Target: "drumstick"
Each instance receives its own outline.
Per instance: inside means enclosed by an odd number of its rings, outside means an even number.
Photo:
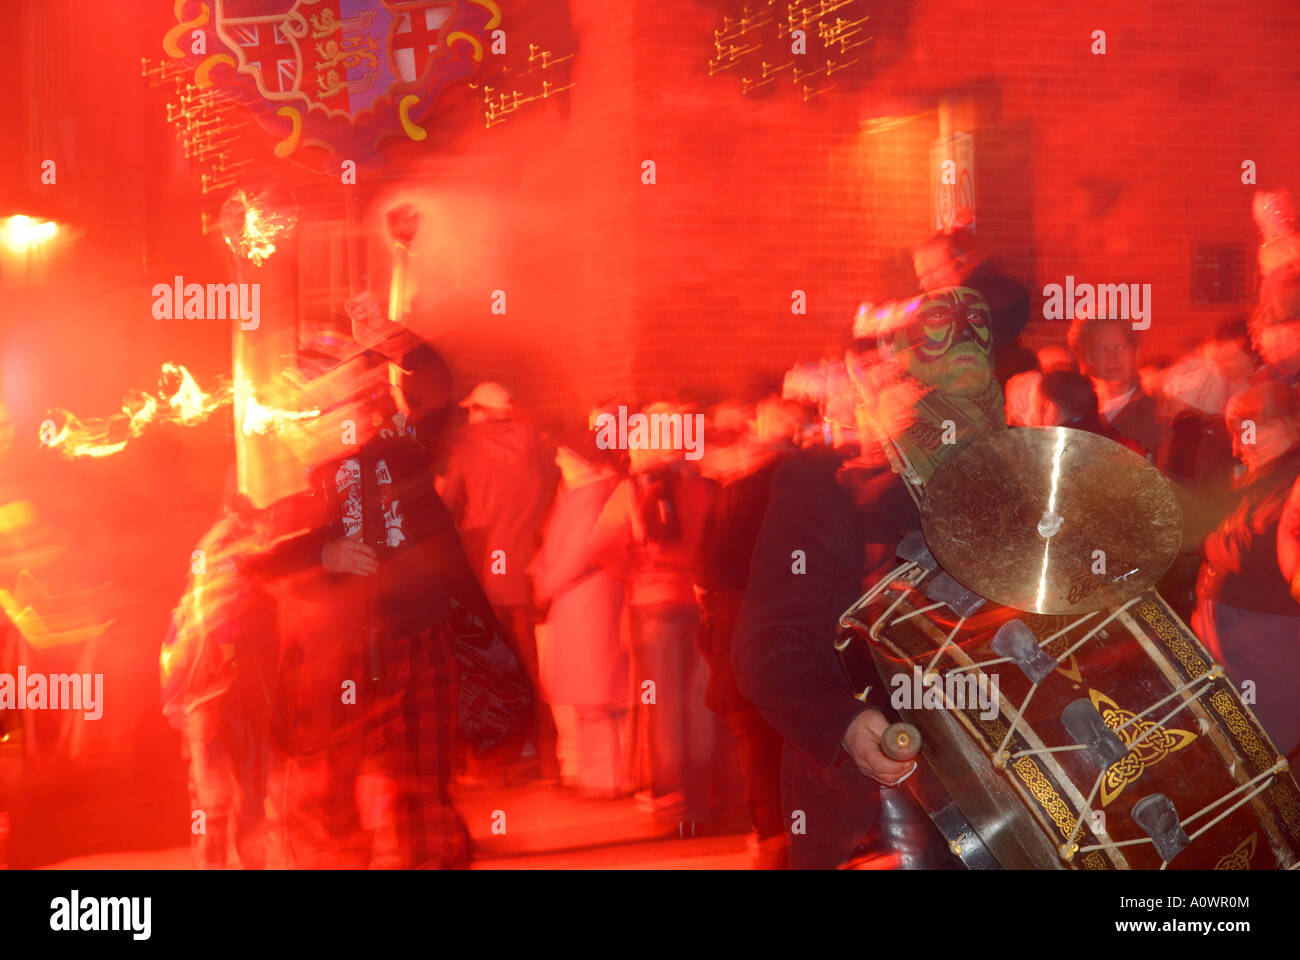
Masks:
[[[920,732],[915,726],[902,722],[891,724],[883,733],[880,742],[881,751],[890,759],[899,762],[904,762],[914,759],[921,749],[922,739]]]

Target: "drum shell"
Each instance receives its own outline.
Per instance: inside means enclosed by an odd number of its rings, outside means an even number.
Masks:
[[[1130,816],[1136,801],[1155,792],[1169,796],[1182,820],[1277,764],[1279,754],[1227,678],[1207,679],[1215,663],[1198,640],[1154,591],[1147,591],[1121,609],[1096,613],[1044,648],[1062,663],[1036,690],[1006,749],[1011,758],[1001,769],[991,763],[1032,683],[1013,662],[966,671],[989,690],[997,678],[998,716],[992,717],[976,703],[958,703],[963,691],[951,685],[942,710],[912,706],[918,689],[917,670],[928,666],[958,620],[948,608],[918,612],[931,603],[915,591],[900,599],[922,576],[916,570],[849,617],[836,645],[851,686],[860,691],[867,681],[868,663],[885,685],[899,714],[922,730],[926,762],[1001,865],[1010,868],[1154,869],[1162,862],[1151,843],[1060,854],[1067,841],[1082,849],[1106,839],[1118,842],[1147,836]],[[1266,789],[1196,838],[1168,866],[1172,869],[1265,869],[1292,866],[1300,849],[1300,791],[1289,772],[1274,773]],[[1016,756],[1017,751],[1074,744],[1059,717],[1071,701],[1089,699],[1112,729],[1194,680],[1192,688],[1124,728],[1119,735],[1128,744],[1178,707],[1180,698],[1201,693],[1152,731],[1121,760],[1109,767],[1089,808],[1105,815],[1100,838],[1085,824],[1076,831],[1076,811],[1083,808],[1102,768],[1086,749]],[[1042,640],[1079,620],[1079,616],[1044,616],[988,605],[965,623],[936,666],[941,674],[954,667],[998,659],[989,646],[999,626],[1017,617]],[[1185,826],[1190,836],[1240,799],[1248,789]],[[1104,627],[1071,653],[1068,649],[1108,617]]]

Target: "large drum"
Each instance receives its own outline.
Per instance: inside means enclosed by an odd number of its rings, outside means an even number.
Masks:
[[[957,855],[971,867],[1093,869],[1293,869],[1300,861],[1300,788],[1229,677],[1157,593],[1149,589],[1109,609],[1059,615],[1030,613],[982,602],[938,569],[915,535],[899,549],[904,561],[842,616],[835,646],[855,691],[884,682],[895,709],[923,733],[921,800]]]

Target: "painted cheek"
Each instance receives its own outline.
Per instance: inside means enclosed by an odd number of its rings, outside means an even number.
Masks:
[[[949,350],[952,344],[953,336],[953,327],[949,326],[944,329],[940,338],[935,338],[926,333],[921,345],[921,352],[931,361],[939,358]]]

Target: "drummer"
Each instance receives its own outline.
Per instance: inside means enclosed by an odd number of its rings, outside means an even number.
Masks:
[[[839,615],[893,563],[894,549],[907,532],[920,527],[915,485],[924,482],[940,463],[974,437],[1005,427],[1002,392],[992,374],[990,310],[977,290],[954,286],[860,315],[846,360],[858,393],[858,431],[867,440],[858,456],[816,449],[792,458],[773,475],[769,506],[757,542],[731,654],[741,691],[786,740],[783,790],[790,841],[790,865],[795,868],[833,868],[865,852],[889,853],[880,837],[892,838],[896,862],[906,866],[953,866],[941,837],[904,791],[887,789],[910,775],[915,765],[892,761],[881,752],[879,738],[889,721],[886,691],[874,687],[864,702],[849,688],[831,644]]]

